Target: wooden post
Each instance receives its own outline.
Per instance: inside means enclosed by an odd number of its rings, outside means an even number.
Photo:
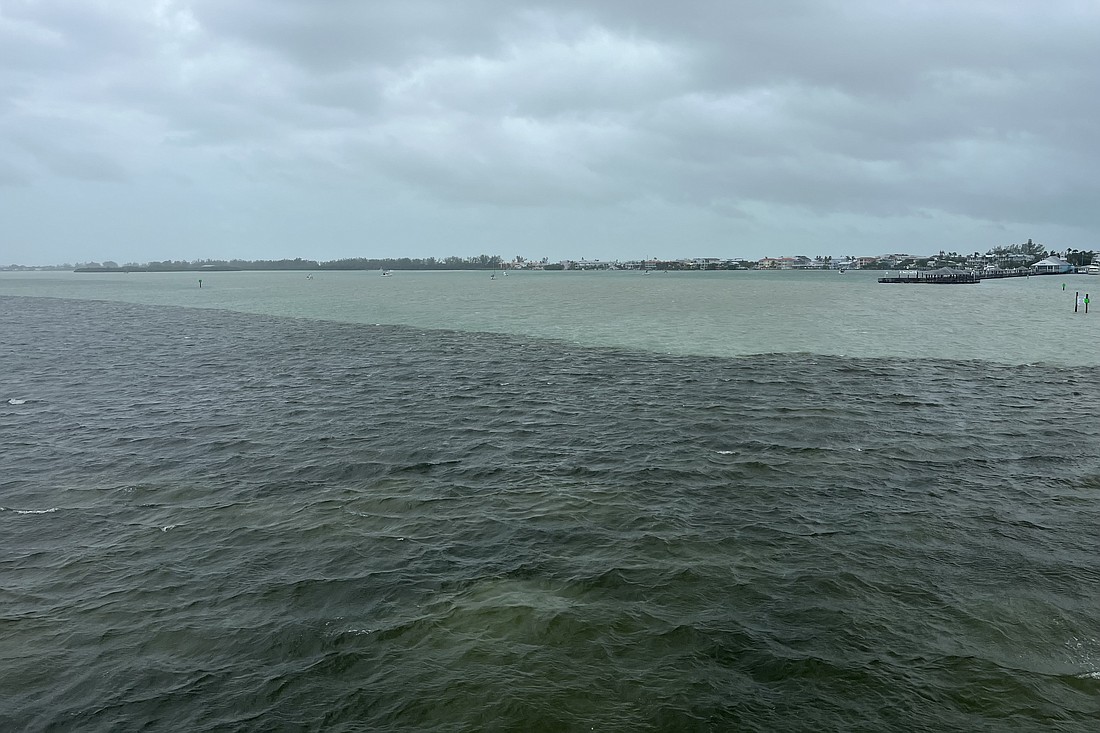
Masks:
[[[1075,291],[1074,308],[1074,312],[1077,313],[1078,311],[1078,306],[1080,298],[1080,294],[1079,291]]]

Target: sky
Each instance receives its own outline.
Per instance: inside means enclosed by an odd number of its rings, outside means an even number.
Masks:
[[[712,0],[375,0],[0,0],[0,264],[38,265],[110,260],[142,263],[155,260],[469,256],[487,254],[534,259],[742,258],[980,251],[1033,239],[1052,249],[1100,249],[1100,6],[1091,0]]]

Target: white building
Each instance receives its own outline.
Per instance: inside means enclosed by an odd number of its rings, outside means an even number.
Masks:
[[[1030,267],[1037,274],[1055,274],[1070,273],[1074,271],[1074,266],[1065,260],[1057,257],[1051,256],[1038,262]]]

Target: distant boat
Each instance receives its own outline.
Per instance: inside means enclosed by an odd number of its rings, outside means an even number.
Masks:
[[[391,271],[384,269],[383,269],[381,273],[382,277],[387,277],[392,275]]]
[[[1092,264],[1079,269],[1078,272],[1082,274],[1093,275],[1100,275],[1100,264]]]

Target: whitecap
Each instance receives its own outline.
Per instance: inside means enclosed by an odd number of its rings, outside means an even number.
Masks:
[[[162,527],[161,530],[162,532],[166,532],[179,526],[178,524],[172,524]]]
[[[41,510],[11,510],[18,514],[44,514],[56,512],[59,510],[57,507]]]
[[[736,451],[730,450],[719,450],[715,452],[720,455],[732,455],[736,453]]]
[[[1095,679],[1100,680],[1100,671],[1089,671],[1091,672],[1086,672],[1076,675],[1078,678],[1085,679]]]
[[[27,400],[23,399],[10,398],[7,400],[7,404],[15,406],[25,404]]]

